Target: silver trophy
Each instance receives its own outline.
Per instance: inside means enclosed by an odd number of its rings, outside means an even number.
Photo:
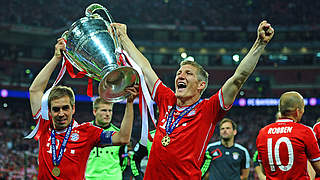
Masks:
[[[65,32],[62,36],[66,41],[66,53],[64,54],[71,64],[80,71],[85,71],[87,76],[96,80],[100,81],[98,91],[99,89],[99,95],[107,101],[112,102],[118,102],[127,98],[130,95],[124,91],[126,87],[131,86],[140,80],[138,74],[132,67],[125,66],[125,59],[119,59],[120,55],[118,51],[120,47],[116,32],[110,24],[114,22],[107,9],[101,5],[97,4],[91,4],[85,11],[86,16],[74,22],[69,30]],[[97,10],[103,10],[107,16],[108,22],[98,14],[93,12]]]

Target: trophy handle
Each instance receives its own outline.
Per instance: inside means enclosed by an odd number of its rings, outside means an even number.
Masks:
[[[86,8],[85,15],[88,17],[92,16],[95,11],[98,10],[103,10],[107,16],[110,23],[110,24],[115,22],[114,21],[108,10],[103,6],[99,4],[95,3],[90,5]],[[112,29],[114,33],[114,39],[116,47],[116,49],[120,47],[120,46],[116,32],[115,28],[111,26]]]

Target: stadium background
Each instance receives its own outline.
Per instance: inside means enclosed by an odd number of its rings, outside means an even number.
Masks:
[[[295,0],[232,0],[228,1],[220,0],[211,1],[202,0],[111,0],[109,1],[96,1],[108,8],[115,20],[127,24],[129,35],[148,59],[167,86],[174,88],[173,80],[180,61],[186,58],[191,58],[203,65],[210,75],[209,80],[209,87],[202,97],[208,97],[219,89],[226,79],[231,76],[237,65],[248,51],[256,37],[256,30],[259,23],[265,19],[269,21],[275,30],[275,36],[269,44],[256,69],[241,91],[234,106],[227,115],[238,123],[239,127],[236,141],[248,148],[251,156],[255,150],[255,138],[260,128],[274,121],[274,116],[277,110],[277,99],[281,93],[290,90],[297,90],[305,97],[306,109],[302,122],[307,125],[312,126],[320,115],[319,107],[320,103],[320,21],[320,1],[307,0],[303,1]],[[1,0],[0,23],[0,165],[0,179],[31,179],[35,177],[37,166],[36,158],[38,149],[37,143],[33,140],[22,139],[31,129],[35,125],[32,120],[27,91],[34,77],[52,56],[56,40],[75,21],[84,16],[84,9],[95,1],[74,0],[65,1],[61,0],[50,1],[38,0],[32,0],[26,1],[14,0],[7,1]],[[66,74],[60,84],[71,86],[77,95],[76,112],[75,118],[81,122],[93,120],[90,98],[86,97],[87,78],[79,79],[72,79]],[[133,145],[139,140],[141,123],[137,105],[136,106],[134,128],[132,137]],[[113,122],[118,126],[123,115],[124,105],[120,103],[115,105],[113,116]],[[97,95],[97,88],[98,82],[94,82],[94,95]],[[255,179],[252,167],[249,179]],[[219,134],[215,133],[212,142],[218,139]],[[51,84],[57,74],[57,70],[51,78]]]

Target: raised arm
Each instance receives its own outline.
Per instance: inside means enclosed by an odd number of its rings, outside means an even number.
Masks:
[[[151,65],[147,59],[136,47],[127,34],[127,28],[125,24],[113,23],[114,24],[110,24],[116,29],[116,31],[124,50],[128,52],[131,58],[139,65],[142,70],[145,80],[150,92],[152,92],[154,84],[158,80],[158,76],[157,75],[152,68]]]
[[[248,53],[241,62],[237,68],[233,76],[226,81],[222,88],[223,96],[225,105],[227,106],[232,105],[238,93],[242,86],[251,74],[255,68],[258,61],[265,48],[268,43],[272,38],[274,34],[274,30],[271,26],[267,21],[262,21],[259,26],[257,32],[257,39]]]
[[[62,38],[58,39],[56,44],[55,47],[55,52],[53,57],[39,73],[34,80],[29,88],[30,98],[30,102],[31,106],[32,114],[36,114],[39,109],[40,109],[41,105],[41,100],[44,93],[44,91],[47,85],[51,75],[53,72],[58,63],[61,61],[62,57],[62,52],[60,51],[65,51],[65,44]]]
[[[133,123],[134,116],[133,103],[134,99],[138,96],[138,90],[139,86],[138,85],[134,85],[134,87],[130,87],[126,88],[126,91],[132,94],[127,98],[127,102],[125,112],[121,125],[119,132],[115,133],[112,137],[112,144],[115,145],[119,145],[128,144],[130,141]]]

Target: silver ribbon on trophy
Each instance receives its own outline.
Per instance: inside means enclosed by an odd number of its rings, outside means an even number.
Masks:
[[[66,41],[66,53],[64,54],[67,59],[74,67],[80,71],[85,72],[87,76],[100,82],[98,88],[100,97],[110,102],[118,102],[127,98],[130,94],[125,92],[125,88],[139,82],[139,76],[135,69],[126,65],[127,61],[123,58],[120,58],[119,50],[120,46],[116,32],[110,24],[114,22],[107,9],[101,5],[97,4],[91,4],[85,11],[86,16],[74,22],[69,30],[65,32],[62,36]],[[108,21],[103,18],[98,14],[93,12],[97,10],[103,10],[107,16]]]

